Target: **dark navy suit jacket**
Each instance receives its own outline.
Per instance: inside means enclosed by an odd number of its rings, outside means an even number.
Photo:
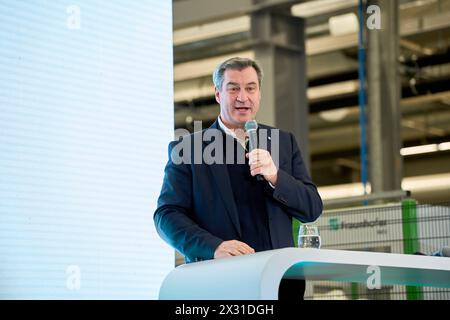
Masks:
[[[229,240],[240,240],[241,234],[238,212],[234,199],[226,164],[193,164],[194,153],[191,154],[192,160],[190,164],[175,164],[171,157],[172,149],[181,141],[174,141],[169,144],[169,160],[165,168],[165,174],[162,187],[154,217],[155,226],[160,236],[167,242],[185,256],[187,262],[199,261],[213,258],[215,250],[222,241]],[[293,135],[280,129],[279,134],[279,166],[277,184],[273,190],[267,183],[266,204],[272,248],[274,249],[294,246],[292,231],[292,216],[303,222],[312,222],[319,217],[322,211],[322,201],[304,166],[300,151]],[[259,124],[259,128],[268,129],[268,136],[271,137],[271,127]],[[217,120],[209,129],[220,129]],[[190,139],[199,134],[204,134],[207,129],[190,135]],[[202,141],[202,151],[208,145],[209,141]],[[269,153],[272,145],[268,143]]]

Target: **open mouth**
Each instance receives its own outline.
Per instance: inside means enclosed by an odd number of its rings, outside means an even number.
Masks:
[[[252,109],[248,107],[236,107],[235,109],[241,112],[251,111],[250,110]]]

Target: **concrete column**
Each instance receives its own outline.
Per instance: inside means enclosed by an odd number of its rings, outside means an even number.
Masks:
[[[372,193],[401,189],[402,171],[402,158],[399,152],[402,144],[400,131],[401,121],[400,99],[401,95],[401,88],[398,63],[399,49],[399,0],[369,0],[367,6],[376,5],[380,8],[381,18],[381,29],[367,30],[368,47],[367,54],[368,58],[367,75],[369,141],[369,179],[371,183]]]
[[[261,107],[257,120],[262,123],[268,124],[293,133],[300,147],[306,167],[310,171],[309,134],[308,120],[309,110],[306,93],[307,85],[305,46],[304,20],[290,15],[289,10],[277,11],[269,9],[253,12],[251,18],[251,32],[254,42],[255,59],[262,64],[264,72],[264,78],[262,86],[262,96]]]

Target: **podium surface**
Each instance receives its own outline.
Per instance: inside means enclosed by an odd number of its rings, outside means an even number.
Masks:
[[[339,250],[317,249],[285,248],[266,251],[248,255],[205,261],[182,265],[171,271],[164,280],[160,288],[159,299],[186,300],[214,300],[218,299],[229,300],[274,300],[278,299],[278,287],[282,278],[291,279],[324,280],[367,283],[369,277],[377,277],[381,285],[400,285],[423,286],[450,288],[450,258],[429,256]]]

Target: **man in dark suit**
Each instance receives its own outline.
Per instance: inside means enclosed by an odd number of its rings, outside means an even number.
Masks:
[[[162,238],[185,256],[187,262],[242,255],[267,250],[294,246],[292,231],[292,217],[304,222],[314,222],[322,212],[322,201],[306,170],[294,136],[290,133],[263,125],[258,127],[259,147],[248,153],[247,135],[243,129],[246,122],[255,118],[260,106],[262,70],[254,60],[242,58],[232,58],[219,65],[213,75],[216,101],[220,104],[220,115],[210,128],[184,137],[181,141],[175,141],[169,144],[169,160],[165,169],[165,176],[154,219],[157,230]],[[280,299],[288,297],[295,291],[303,296],[304,281],[290,282],[282,281],[279,294]],[[262,181],[256,178],[262,176]]]

